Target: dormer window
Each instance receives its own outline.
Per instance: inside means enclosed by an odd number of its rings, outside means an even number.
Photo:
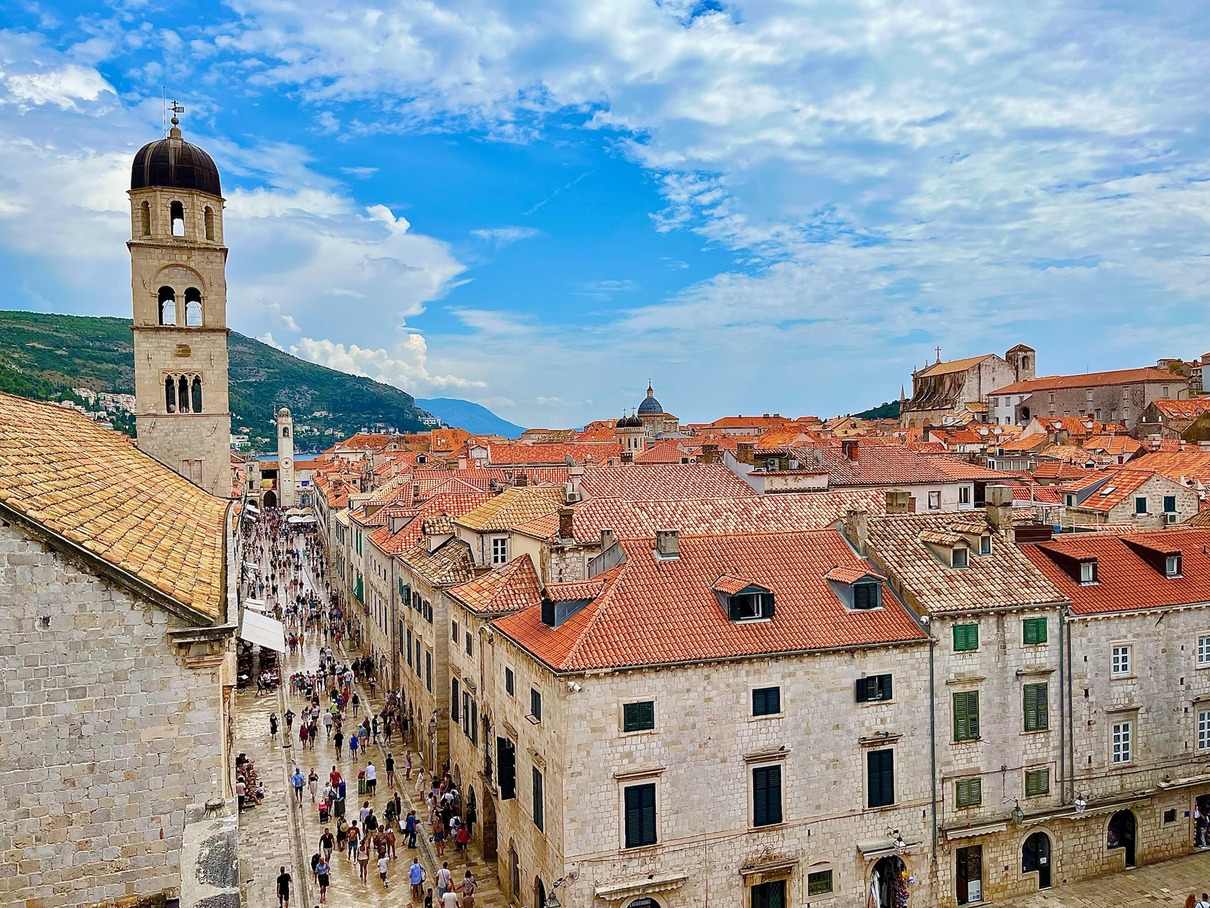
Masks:
[[[1165,573],[1167,577],[1172,578],[1181,576],[1182,570],[1182,556],[1179,554],[1169,554],[1165,560]]]
[[[1098,566],[1096,560],[1086,560],[1080,562],[1079,566],[1080,574],[1080,582],[1083,584],[1090,584],[1098,582]]]
[[[769,592],[746,591],[730,596],[728,604],[728,615],[731,621],[748,621],[772,618],[774,609],[773,604],[773,594]]]
[[[951,566],[955,568],[967,568],[969,561],[969,550],[963,546],[956,546],[951,551]]]
[[[979,539],[979,555],[989,555],[992,551],[992,538],[990,534],[984,534]]]
[[[877,608],[881,605],[878,583],[869,581],[852,584],[853,600],[853,609],[866,610]]]

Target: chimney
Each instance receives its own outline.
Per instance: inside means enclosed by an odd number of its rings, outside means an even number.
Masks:
[[[910,494],[907,490],[891,489],[886,490],[886,512],[888,515],[897,514],[905,514],[909,513]]]
[[[736,449],[736,459],[740,462],[749,465],[753,465],[754,461],[754,444],[751,442],[738,442]]]
[[[679,538],[678,531],[674,529],[662,529],[656,531],[655,542],[655,553],[658,558],[667,559],[674,559],[679,557]]]
[[[558,509],[559,527],[559,538],[569,540],[574,538],[573,529],[573,518],[574,512],[572,508],[568,507],[562,507]]]
[[[701,452],[699,460],[701,464],[717,464],[719,461],[719,448],[717,444],[711,443],[701,445]]]
[[[1010,544],[1015,541],[1014,527],[1012,516],[1013,504],[1013,495],[1010,487],[1002,485],[988,485],[985,492],[986,509],[988,522],[1002,532]]]
[[[844,523],[844,532],[859,554],[865,556],[868,536],[868,512],[863,509],[855,508],[850,508],[846,511]]]
[[[857,439],[853,438],[851,439],[846,439],[842,441],[842,452],[845,459],[854,462],[858,462],[860,457],[859,448],[859,443]]]
[[[632,451],[626,450],[621,452],[620,458],[622,464],[632,464],[634,459]]]
[[[602,552],[611,547],[616,542],[613,529],[603,528],[601,529],[600,548]]]

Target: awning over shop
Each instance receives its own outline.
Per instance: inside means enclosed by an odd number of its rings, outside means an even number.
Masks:
[[[287,519],[287,523],[294,525],[307,525],[316,523],[314,516],[307,515],[305,516],[292,516]]]
[[[265,614],[269,611],[267,603],[265,600],[250,597],[245,599],[244,600],[244,605],[248,608],[252,609],[260,613]]]
[[[944,830],[946,839],[966,838],[986,835],[1001,832],[1009,828],[1006,822],[995,823],[961,828],[948,829]]]
[[[284,630],[282,623],[252,609],[245,609],[240,636],[247,641],[284,654],[286,650]]]

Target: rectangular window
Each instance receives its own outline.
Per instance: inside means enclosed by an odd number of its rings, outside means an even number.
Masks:
[[[1125,764],[1132,761],[1132,722],[1128,721],[1114,723],[1111,727],[1111,764]]]
[[[1147,498],[1144,496],[1137,496],[1135,499],[1135,513],[1138,515],[1143,515],[1147,513]]]
[[[1024,730],[1028,732],[1048,729],[1048,683],[1033,683],[1024,685],[1023,690],[1023,704]]]
[[[971,487],[964,485],[959,487],[959,504],[969,504],[971,501]]]
[[[979,628],[977,624],[955,624],[953,628],[953,648],[955,652],[973,651],[979,648]]]
[[[979,544],[979,555],[989,555],[992,551],[992,537],[989,535],[984,535],[980,537]]]
[[[958,742],[975,740],[979,739],[979,691],[964,691],[952,693],[953,719],[953,741]]]
[[[1175,513],[1177,509],[1176,504],[1176,495],[1165,495],[1163,499],[1163,509],[1165,513]]]
[[[1023,640],[1023,645],[1035,645],[1042,644],[1047,642],[1047,619],[1043,617],[1029,618],[1022,620]]]
[[[1204,751],[1210,749],[1210,710],[1199,710],[1197,714],[1197,745],[1199,751]]]
[[[655,712],[654,701],[650,700],[623,704],[623,732],[635,732],[653,730],[655,726]]]
[[[1096,560],[1089,560],[1080,562],[1080,582],[1084,584],[1095,583],[1098,581],[1098,568]]]
[[[460,719],[459,711],[460,705],[460,682],[458,678],[453,678],[451,681],[451,694],[450,715],[453,722],[457,723]]]
[[[856,702],[878,702],[892,699],[892,674],[882,674],[856,679]]]
[[[969,563],[969,550],[963,546],[958,546],[951,550],[951,565],[955,568],[966,568]]]
[[[415,671],[418,678],[421,677],[422,668],[421,647],[421,641],[417,638],[415,641]]]
[[[857,609],[866,610],[880,607],[879,584],[875,583],[865,582],[853,584],[853,607]]]
[[[451,638],[454,643],[459,643],[459,626],[457,621],[451,621]]]
[[[426,689],[431,693],[433,689],[432,680],[432,651],[425,651],[425,677]]]
[[[477,734],[478,724],[477,703],[473,698],[470,702],[469,718],[468,722],[469,726],[469,735],[472,745],[477,746]]]
[[[780,687],[769,687],[752,690],[752,716],[758,716],[775,715],[781,713],[780,692]]]
[[[980,806],[982,802],[981,783],[981,778],[968,778],[955,781],[955,799],[956,807],[961,809]]]
[[[1197,666],[1206,666],[1210,665],[1210,635],[1200,635],[1197,640]]]
[[[506,563],[508,559],[507,555],[508,551],[508,537],[494,537],[491,541],[491,562],[494,566]]]
[[[515,676],[513,671],[511,668],[505,667],[505,686],[506,692],[511,698],[515,693]]]
[[[532,797],[533,819],[535,826],[540,830],[544,830],[544,804],[543,775],[537,767],[532,767]]]
[[[542,698],[540,692],[536,689],[531,688],[531,696],[530,715],[535,719],[540,721],[542,717]]]
[[[825,895],[833,892],[833,872],[831,869],[808,872],[807,883],[807,896]]]
[[[624,832],[626,849],[656,844],[656,783],[645,783],[624,788],[625,827]]]
[[[1116,676],[1128,676],[1131,672],[1131,645],[1113,645],[1111,651],[1111,675]]]
[[[1025,797],[1035,797],[1049,794],[1049,768],[1043,768],[1034,770],[1026,770],[1024,780]]]
[[[750,892],[751,896],[750,901],[752,908],[787,908],[786,887],[785,879],[765,882],[752,886]]]
[[[467,631],[464,635],[465,652],[467,656],[473,656],[474,652],[474,638],[472,634]]]
[[[941,491],[930,491],[928,494],[928,508],[931,510],[939,510],[941,506]]]
[[[406,630],[406,642],[407,664],[410,668],[413,666],[412,635],[410,628]]]
[[[867,753],[867,803],[871,809],[895,804],[894,772],[894,752],[891,748],[890,749],[872,750]]]
[[[758,827],[778,824],[782,822],[781,783],[781,765],[756,767],[752,771],[753,795],[753,826]]]

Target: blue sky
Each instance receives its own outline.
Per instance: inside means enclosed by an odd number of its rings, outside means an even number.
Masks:
[[[678,0],[380,3],[346,0],[72,3],[13,2],[0,8],[0,270],[7,278],[0,306],[89,314],[129,313],[126,190],[130,155],[162,129],[161,91],[185,104],[184,131],[219,161],[227,200],[230,325],[306,358],[391,382],[419,396],[468,397],[523,425],[576,425],[636,405],[649,377],[666,408],[689,421],[739,412],[834,415],[892,398],[938,344],[947,357],[1035,345],[1043,373],[1123,367],[1210,351],[1207,281],[1210,276],[1210,132],[1204,94],[1210,75],[1210,16],[1201,4],[923,2],[802,3]]]

